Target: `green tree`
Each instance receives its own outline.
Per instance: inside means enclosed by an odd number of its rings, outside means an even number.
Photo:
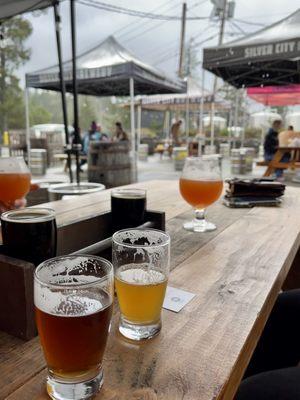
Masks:
[[[15,128],[22,119],[16,120],[13,116],[18,108],[22,105],[23,101],[22,97],[22,93],[19,87],[19,82],[15,74],[16,70],[30,58],[30,50],[25,48],[25,40],[28,38],[32,31],[32,27],[28,21],[20,17],[16,17],[2,22],[0,26],[0,133],[11,127]]]
[[[29,114],[30,126],[31,126],[39,124],[46,124],[51,122],[52,116],[50,112],[44,107],[32,99],[29,104]]]

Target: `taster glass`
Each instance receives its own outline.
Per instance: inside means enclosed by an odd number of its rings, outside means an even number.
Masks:
[[[187,157],[179,183],[181,196],[195,209],[195,217],[192,221],[184,223],[184,228],[191,231],[198,232],[212,231],[216,229],[216,226],[212,223],[205,220],[205,209],[216,201],[221,195],[223,187],[223,183],[221,175],[221,170],[219,162],[219,159],[214,156],[204,156],[200,157]]]
[[[1,215],[1,226],[3,242],[6,254],[10,256],[31,262],[36,266],[45,260],[56,256],[57,240],[57,230],[54,210],[47,208],[26,208],[18,210],[14,210],[6,212]]]
[[[103,381],[102,362],[107,340],[111,319],[114,290],[113,283],[113,268],[111,263],[100,257],[83,255],[55,257],[37,266],[34,278],[34,299],[38,332],[48,368],[47,389],[49,395],[52,399],[63,400],[91,399],[99,390]]]
[[[146,208],[146,191],[142,189],[130,188],[121,188],[119,189],[113,189],[111,192],[111,206],[112,218],[113,230],[115,231],[126,228],[132,228],[137,227],[143,224]]]
[[[118,298],[121,313],[120,317],[119,330],[121,334],[130,339],[135,340],[149,339],[158,334],[161,329],[161,312],[166,290],[169,272],[170,254],[170,238],[168,234],[162,231],[151,229],[130,229],[117,232],[113,235],[113,262],[115,273],[115,286]]]
[[[0,158],[0,201],[6,205],[9,209],[13,205],[16,200],[21,199],[28,193],[30,189],[30,185],[31,175],[29,170],[23,158],[11,157],[6,158]]]

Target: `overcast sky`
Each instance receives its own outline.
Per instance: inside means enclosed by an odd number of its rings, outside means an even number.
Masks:
[[[180,28],[180,21],[156,21],[107,12],[77,3],[77,22],[78,54],[94,46],[112,34],[126,47],[142,59],[147,62],[162,69],[170,74],[174,75],[177,69]],[[57,57],[55,41],[53,17],[53,10],[50,9],[44,13],[27,14],[26,17],[32,22],[33,32],[27,43],[32,52],[30,61],[17,72],[23,81],[25,72],[31,72],[57,63]],[[295,11],[299,0],[236,0],[235,18],[245,20],[249,23],[259,23],[267,25],[280,19]],[[106,0],[111,4],[144,11],[150,11],[167,15],[181,15],[182,1],[176,0]],[[198,48],[200,60],[202,55],[202,47],[216,44],[218,24],[208,19],[199,21],[187,21],[187,39],[192,38],[197,42],[206,42]],[[61,6],[63,25],[62,35],[63,39],[63,51],[64,59],[69,59],[71,50],[70,43],[69,2],[65,0]],[[188,8],[188,15],[208,17],[212,9],[211,0],[187,0]],[[236,22],[227,22],[225,41],[234,40],[239,32],[251,32],[257,30],[259,26]],[[206,41],[209,37],[214,37]]]

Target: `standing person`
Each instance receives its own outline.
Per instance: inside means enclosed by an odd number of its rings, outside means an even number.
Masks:
[[[89,148],[90,141],[100,141],[101,137],[101,126],[99,125],[94,121],[92,121],[89,131],[86,133],[83,139],[83,147],[82,154],[86,156],[88,156]],[[82,159],[80,163],[80,167],[87,163],[87,161],[88,160]],[[80,168],[80,172],[83,172],[82,168],[81,170]]]
[[[180,142],[179,138],[180,134],[180,129],[182,124],[182,120],[178,120],[178,121],[172,124],[171,130],[171,134],[173,141],[173,145],[176,146],[180,146]]]
[[[114,135],[113,140],[118,142],[121,141],[129,141],[127,133],[123,130],[123,128],[121,122],[116,122],[115,125],[115,131]]]
[[[272,126],[268,131],[265,137],[264,146],[264,157],[265,161],[272,161],[279,145],[279,141],[278,137],[280,128],[281,128],[282,122],[281,120],[275,120],[272,125]],[[283,180],[283,169],[276,169],[275,172],[276,178],[279,180]],[[290,157],[289,153],[285,153],[280,162],[288,162],[290,158]]]

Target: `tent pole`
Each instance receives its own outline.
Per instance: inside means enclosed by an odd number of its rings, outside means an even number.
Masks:
[[[205,70],[202,66],[202,91],[200,107],[199,122],[199,128],[200,132],[198,132],[202,135],[204,130],[203,127],[204,108],[204,96],[205,96],[204,92],[205,74]]]
[[[186,122],[186,136],[189,137],[189,115],[190,117],[189,112],[189,93],[187,93],[186,102],[186,114],[185,112],[186,116],[185,115]]]
[[[31,148],[30,139],[30,128],[29,109],[29,89],[26,85],[25,90],[25,107],[26,127],[26,137],[27,157],[27,161],[29,169],[30,169],[31,165],[31,161],[30,152]]]
[[[243,148],[244,147],[245,137],[246,118],[246,110],[244,104],[243,106],[243,110],[242,127],[242,138],[241,142]],[[245,99],[245,91],[243,91],[243,99]]]
[[[239,91],[240,90],[236,89],[235,100],[235,105],[234,122],[235,132],[237,132],[238,120],[239,104]]]
[[[229,149],[231,153],[231,148],[232,134],[233,120],[232,109],[230,109],[229,116],[229,120],[228,125],[230,129],[228,131],[228,139]]]
[[[55,26],[56,35],[57,49],[59,65],[60,86],[63,116],[64,128],[65,132],[65,136],[67,159],[67,166],[68,166],[70,182],[73,183],[72,163],[70,149],[71,151],[70,145],[68,127],[68,119],[67,114],[66,97],[65,84],[63,72],[62,55],[61,45],[60,26],[61,21],[58,8],[58,2],[55,2],[53,6],[54,10]]]
[[[134,93],[134,81],[133,77],[130,77],[129,81],[130,91],[130,112],[131,132],[132,150],[133,154],[134,168],[136,173],[135,180],[137,177],[137,145],[135,129],[135,114]]]
[[[141,132],[142,114],[142,107],[140,102],[137,107],[137,131],[138,137],[137,146],[137,150],[138,152],[139,148],[141,140]]]
[[[215,129],[215,95],[214,93],[213,96],[211,106],[210,120],[211,132],[211,136],[210,145],[212,146],[214,145]]]
[[[75,18],[76,20],[75,9],[75,0],[70,0],[71,27],[72,52],[72,76],[73,98],[74,118],[74,122],[75,148],[74,148],[76,159],[76,176],[77,184],[80,185],[80,171],[79,156],[79,152],[81,148],[80,142],[79,127],[78,104],[78,95],[77,78],[76,55],[76,23]]]

